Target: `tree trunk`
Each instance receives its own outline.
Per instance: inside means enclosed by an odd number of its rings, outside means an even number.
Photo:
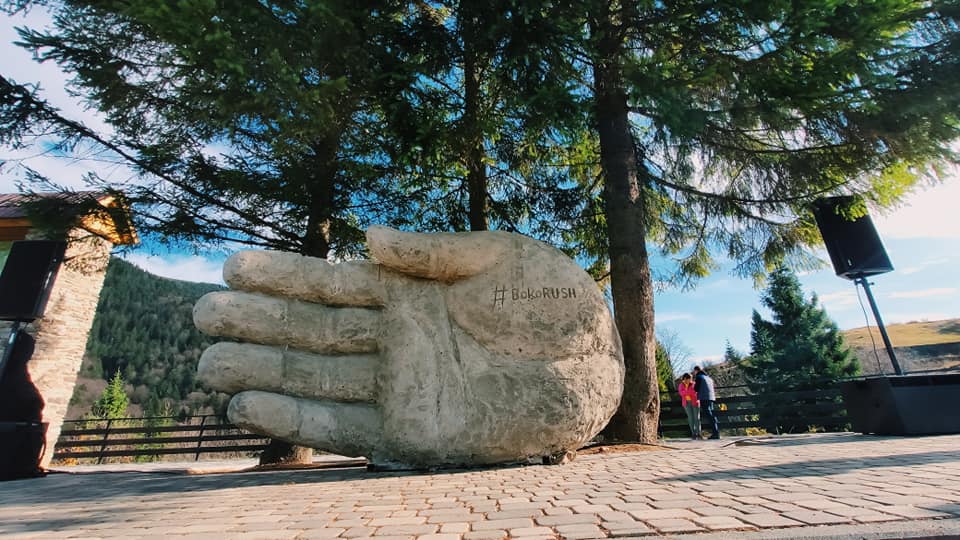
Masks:
[[[593,29],[594,35],[599,37],[594,69],[596,117],[601,153],[601,164],[605,179],[604,202],[607,220],[612,294],[616,323],[622,340],[626,371],[623,399],[617,412],[603,432],[604,436],[613,440],[651,443],[656,441],[660,407],[656,372],[653,289],[646,244],[646,211],[642,184],[638,174],[638,157],[629,121],[627,102],[620,61],[625,52],[618,25],[610,13],[602,13]]]
[[[464,142],[464,156],[467,173],[469,226],[471,231],[484,231],[488,229],[487,185],[488,181],[485,162],[484,139],[480,126],[481,86],[479,67],[469,39],[471,35],[465,35],[464,58],[464,114],[463,118]]]
[[[335,155],[329,150],[337,148],[332,144],[320,142],[315,149],[315,170],[305,176],[307,187],[310,193],[309,210],[306,228],[300,251],[301,254],[325,259],[329,255],[330,245],[331,214],[333,199],[333,186],[335,170]],[[313,452],[311,448],[299,446],[281,440],[271,439],[268,446],[260,456],[259,465],[278,464],[312,464]]]
[[[312,464],[313,450],[310,448],[299,446],[283,441],[271,438],[268,447],[260,454],[259,465],[284,464]]]

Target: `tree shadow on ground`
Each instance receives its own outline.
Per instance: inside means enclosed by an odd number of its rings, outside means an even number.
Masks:
[[[742,467],[720,470],[701,470],[696,475],[695,481],[718,480],[736,480],[766,478],[787,478],[817,476],[822,477],[852,472],[890,467],[908,467],[944,463],[960,463],[960,449],[947,451],[937,451],[889,456],[871,456],[798,461],[750,467]],[[692,480],[689,474],[658,478],[659,482],[682,481]]]
[[[836,432],[834,433],[817,433],[795,434],[760,436],[744,438],[734,441],[724,446],[747,446],[780,447],[831,444],[854,442],[874,442],[884,440],[898,440],[904,437],[879,436],[854,432]]]
[[[158,495],[194,494],[200,492],[211,492],[255,487],[288,486],[294,488],[326,483],[383,480],[428,475],[434,477],[441,475],[451,476],[482,471],[509,469],[525,469],[521,464],[481,468],[408,471],[372,471],[359,467],[294,470],[267,470],[198,474],[189,474],[167,471],[154,472],[56,473],[43,478],[0,483],[0,505],[61,504],[89,501],[131,500]]]

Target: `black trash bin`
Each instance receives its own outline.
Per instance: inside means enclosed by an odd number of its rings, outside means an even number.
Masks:
[[[45,444],[45,437],[48,424],[36,422],[0,422],[0,481],[38,477],[44,474],[40,466]]]

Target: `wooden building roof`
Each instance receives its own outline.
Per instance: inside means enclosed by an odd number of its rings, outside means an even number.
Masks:
[[[89,191],[78,192],[21,194],[0,194],[0,241],[12,241],[25,239],[31,228],[35,227],[36,213],[45,214],[59,222],[66,222],[109,240],[116,245],[132,245],[140,242],[133,226],[129,208],[120,197],[108,193]]]

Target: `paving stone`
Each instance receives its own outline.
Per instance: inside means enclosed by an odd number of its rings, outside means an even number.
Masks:
[[[948,513],[905,505],[888,505],[874,508],[880,512],[900,516],[905,518],[914,519],[950,517]]]
[[[345,528],[362,527],[366,526],[371,520],[367,519],[353,519],[341,520],[340,519],[327,522],[327,525],[335,527]]]
[[[408,525],[420,525],[426,523],[427,518],[422,516],[412,516],[408,517],[384,518],[370,520],[367,524],[368,527],[374,527]]]
[[[655,500],[650,502],[651,507],[658,509],[668,509],[681,508],[685,509],[694,508],[699,505],[703,504],[703,502],[697,499],[686,498],[686,499]]]
[[[534,518],[544,515],[541,509],[524,509],[522,510],[506,510],[495,512],[489,512],[485,514],[487,520],[500,520],[522,518]]]
[[[634,511],[639,511],[652,509],[651,505],[645,502],[625,502],[623,503],[615,503],[610,505],[612,509],[619,511],[625,512]]]
[[[743,521],[760,528],[777,527],[783,527],[800,526],[804,523],[791,519],[787,518],[775,513],[767,513],[763,514],[744,514],[738,517]]]
[[[713,516],[737,516],[743,513],[732,508],[723,506],[700,505],[695,507],[691,508],[692,511],[702,516],[712,517]]]
[[[598,516],[591,514],[572,514],[568,515],[544,516],[536,518],[537,524],[544,526],[551,526],[551,527],[563,525],[586,523],[596,523],[598,520]]]
[[[553,505],[557,507],[568,507],[585,506],[589,504],[587,500],[576,498],[569,499],[558,499],[553,502]]]
[[[599,526],[588,524],[572,524],[568,525],[557,526],[556,529],[561,539],[575,540],[593,538],[601,538],[606,536],[604,532]]]
[[[339,537],[341,533],[345,532],[347,529],[335,528],[310,528],[312,529],[301,530],[296,537],[299,540],[325,540]]]
[[[577,506],[571,507],[572,511],[577,514],[597,514],[601,512],[605,512],[612,511],[611,507],[607,505],[599,505],[594,504],[590,505]]]
[[[794,502],[815,499],[822,499],[822,495],[807,493],[788,492],[784,493],[778,493],[763,495],[760,498],[775,502]]]
[[[470,524],[465,522],[459,522],[455,523],[444,523],[440,525],[440,533],[449,533],[456,534],[468,532],[470,529]]]
[[[484,514],[480,513],[459,513],[451,515],[436,515],[428,516],[426,520],[429,523],[438,523],[440,524],[452,521],[459,522],[471,522],[482,521],[486,519]]]
[[[529,527],[527,528],[519,528],[511,529],[508,531],[511,537],[525,537],[534,536],[553,535],[553,530],[548,527]]]
[[[348,529],[341,534],[341,538],[360,538],[371,537],[375,530],[374,528],[364,527],[353,527]]]
[[[610,511],[608,512],[602,512],[597,514],[603,522],[635,522],[634,518],[628,513],[624,512],[618,512]]]
[[[691,519],[696,517],[696,514],[686,509],[649,509],[651,510],[637,511],[632,511],[628,513],[638,520],[648,521],[652,519]]]
[[[517,528],[525,528],[534,526],[534,521],[528,518],[518,519],[513,519],[485,521],[480,521],[474,522],[471,526],[472,531],[492,530],[507,530]]]
[[[655,529],[653,529],[642,523],[637,522],[628,526],[625,523],[623,527],[604,527],[607,529],[609,537],[625,537],[648,536],[656,535],[658,534]]]
[[[500,540],[507,537],[507,532],[504,530],[499,530],[489,529],[491,530],[473,531],[463,534],[463,540]]]
[[[754,527],[744,522],[729,516],[707,516],[703,517],[694,518],[694,523],[710,530],[721,530],[744,529],[753,529]]]
[[[705,529],[689,520],[673,518],[666,519],[657,519],[645,520],[647,524],[654,528],[658,531],[664,533],[682,533],[699,532]]]
[[[436,533],[439,529],[439,525],[433,524],[427,524],[423,525],[393,525],[380,527],[374,532],[374,536],[404,536],[411,535],[416,536]]]
[[[429,534],[425,535],[417,536],[417,540],[460,540],[460,534]]]
[[[803,502],[799,500],[797,504],[792,503],[770,502],[766,502],[761,505],[764,508],[780,513],[809,510],[809,508],[805,508],[798,503]]]

